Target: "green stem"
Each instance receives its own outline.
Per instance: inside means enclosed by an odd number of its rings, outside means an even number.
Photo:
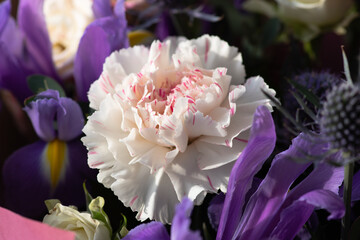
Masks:
[[[345,213],[345,215],[342,220],[342,230],[341,239],[344,240],[349,239],[350,226],[351,220],[350,218],[351,214],[351,204],[352,184],[354,168],[354,162],[352,162],[345,165],[344,171],[344,184],[343,195],[344,203],[346,208]]]

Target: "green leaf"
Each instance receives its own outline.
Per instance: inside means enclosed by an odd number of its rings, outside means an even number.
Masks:
[[[304,86],[298,83],[291,79],[288,79],[288,82],[296,88],[300,93],[304,95],[307,100],[315,106],[315,107],[320,108],[321,104],[319,98],[313,93]]]
[[[45,204],[49,212],[51,210],[55,207],[56,204],[61,203],[60,200],[56,199],[47,199],[49,200],[45,200]]]
[[[112,229],[110,223],[110,221],[107,215],[103,209],[105,202],[103,197],[98,196],[97,198],[93,199],[92,200],[89,205],[89,209],[91,213],[92,218],[100,221],[105,224],[106,227],[108,228],[110,236],[112,233]]]
[[[93,198],[89,193],[86,187],[86,181],[84,181],[83,184],[83,189],[85,194],[86,202],[87,209],[90,213],[89,205],[93,199]]]
[[[37,94],[46,90],[51,89],[59,91],[60,97],[66,97],[65,92],[59,83],[58,83],[53,79],[47,76],[41,75],[32,75],[27,78],[27,82],[30,89],[34,94]]]

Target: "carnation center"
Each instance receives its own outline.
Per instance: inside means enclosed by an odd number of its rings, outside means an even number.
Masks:
[[[125,99],[132,107],[136,107],[138,109],[143,109],[147,112],[146,116],[142,116],[145,123],[149,123],[149,117],[169,116],[173,114],[176,103],[180,100],[182,101],[186,101],[187,107],[186,111],[190,111],[194,113],[199,111],[196,104],[197,99],[203,99],[207,95],[214,95],[214,99],[217,98],[220,103],[223,99],[222,89],[220,85],[213,77],[213,70],[207,70],[196,68],[192,69],[186,68],[180,69],[171,69],[154,73],[145,74],[141,73],[129,75],[124,81],[120,90],[117,91],[121,99]],[[226,69],[223,69],[221,74],[226,74]]]

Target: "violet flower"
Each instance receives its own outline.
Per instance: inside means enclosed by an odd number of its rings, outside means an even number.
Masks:
[[[85,179],[95,179],[96,173],[87,167],[87,152],[85,148],[79,140],[84,123],[84,119],[80,108],[78,104],[69,98],[60,97],[58,92],[54,90],[47,90],[37,95],[35,100],[24,108],[30,118],[34,128],[37,134],[41,140],[26,146],[13,153],[6,161],[3,168],[4,196],[6,207],[16,212],[28,217],[35,218],[43,217],[46,212],[44,200],[51,198],[55,198],[60,199],[65,205],[76,205],[79,207],[85,206],[85,200],[82,185]]]
[[[295,162],[292,158],[302,158],[305,154],[320,155],[327,151],[328,144],[310,142],[301,134],[293,140],[292,146],[287,150],[277,155],[273,161],[269,171],[256,190],[247,201],[246,196],[251,187],[253,178],[261,166],[270,155],[274,147],[276,139],[273,122],[270,114],[267,109],[260,107],[256,113],[251,136],[247,146],[242,154],[235,164],[231,173],[224,204],[221,214],[217,235],[217,239],[293,239],[312,214],[315,208],[324,208],[330,212],[328,219],[338,219],[344,215],[345,209],[342,201],[338,194],[339,187],[343,180],[343,167],[336,168],[325,163],[319,163],[311,173],[302,181],[290,190],[294,181],[312,164]],[[213,211],[212,216],[217,215]]]
[[[158,222],[151,222],[146,224],[142,224],[131,230],[122,240],[146,240],[150,239],[165,240],[185,240],[189,239],[194,240],[201,240],[200,232],[194,232],[189,229],[190,225],[190,219],[189,217],[193,208],[193,204],[191,200],[185,197],[176,207],[176,212],[174,218],[172,222],[171,231],[171,238],[169,235],[165,227],[162,223]]]
[[[0,4],[0,53],[0,88],[4,88],[9,90],[21,101],[32,94],[26,83],[26,79],[29,75],[36,74],[40,74],[52,77],[61,83],[65,80],[60,78],[52,58],[52,47],[46,25],[43,9],[44,0],[20,0],[17,15],[17,22],[10,16],[11,8],[11,2],[8,0]],[[113,51],[128,46],[126,23],[123,0],[118,0],[113,9],[110,1],[94,0],[93,5],[93,11],[95,19],[86,29],[80,41],[74,61],[74,73],[78,97],[83,101],[87,101],[86,94],[91,83],[99,77],[106,57]]]

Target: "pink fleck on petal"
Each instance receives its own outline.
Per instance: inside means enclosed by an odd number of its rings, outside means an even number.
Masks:
[[[95,151],[89,151],[88,154],[91,155],[97,154],[97,152]]]
[[[130,206],[132,206],[138,197],[137,194],[130,202]]]
[[[221,86],[217,83],[215,82],[214,84],[219,87],[219,88],[221,91],[222,92],[223,91]]]
[[[99,125],[103,125],[103,123],[99,121],[95,120],[92,120],[93,122],[99,124]]]
[[[209,176],[207,176],[207,178],[211,188],[215,191],[217,190],[215,189]]]
[[[96,167],[104,163],[105,162],[99,162],[92,164],[91,167]]]
[[[116,93],[116,94],[121,100],[125,100],[124,99],[120,94]]]
[[[171,127],[166,124],[163,125],[169,129],[174,131],[174,128]]]
[[[178,58],[178,64],[181,64],[181,62]]]
[[[247,143],[248,143],[248,140],[244,139],[241,139],[236,137],[233,139],[235,139],[242,142]]]
[[[235,113],[235,109],[232,107],[230,110],[230,114],[232,117]]]
[[[227,147],[231,147],[229,142],[230,141],[226,139],[225,142],[225,143]]]

